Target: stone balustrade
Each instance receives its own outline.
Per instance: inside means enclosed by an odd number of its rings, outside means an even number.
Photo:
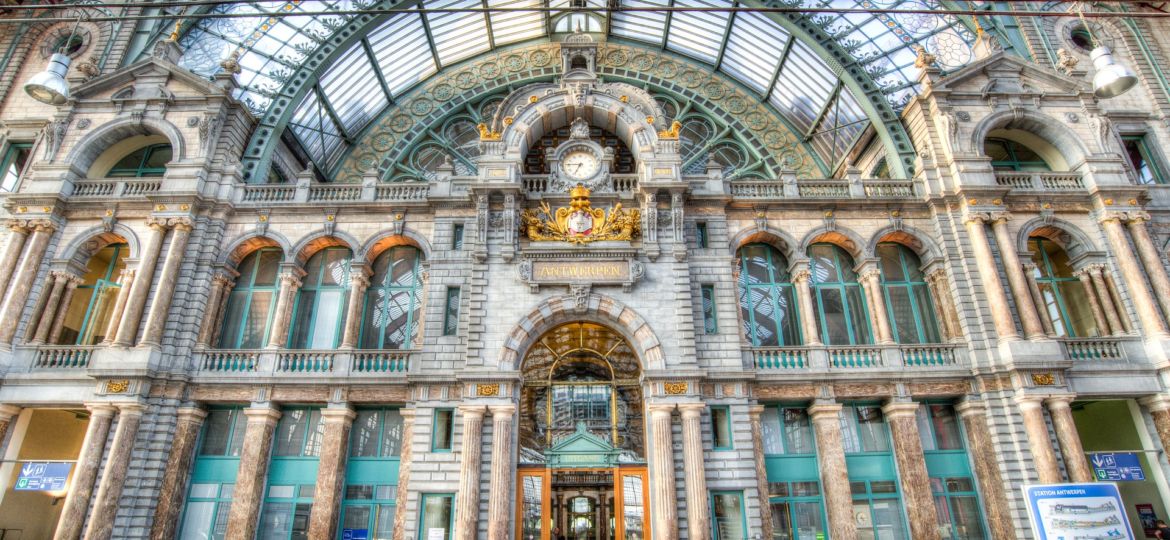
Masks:
[[[956,344],[908,344],[904,345],[820,346],[770,347],[754,347],[749,349],[753,365],[757,370],[766,371],[800,370],[827,371],[848,371],[874,369],[934,368],[942,369],[967,366],[967,361]]]
[[[1017,171],[995,171],[995,177],[997,185],[1025,191],[1084,191],[1084,186],[1081,174],[1076,172],[1039,172]]]
[[[305,374],[319,374],[332,377],[390,376],[403,375],[410,370],[411,351],[339,350],[295,350],[257,349],[253,350],[204,350],[195,355],[195,371],[202,376],[221,378],[253,378],[259,376],[294,379]]]
[[[80,198],[111,198],[143,196],[153,194],[161,190],[162,178],[150,178],[146,179],[132,178],[112,178],[110,179],[88,179],[74,183],[71,197]]]
[[[73,346],[40,346],[36,350],[30,367],[35,370],[78,370],[85,369],[89,364],[90,358],[97,346],[87,346],[75,345]]]
[[[1065,352],[1065,357],[1072,361],[1104,361],[1127,362],[1130,356],[1129,350],[1137,348],[1140,356],[1141,346],[1140,338],[1116,337],[1098,337],[1096,338],[1066,338],[1060,340]]]

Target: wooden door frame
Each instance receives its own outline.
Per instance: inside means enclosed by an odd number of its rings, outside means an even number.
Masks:
[[[615,540],[625,540],[624,519],[624,493],[623,476],[639,476],[642,480],[643,520],[643,529],[646,533],[645,538],[650,538],[650,511],[648,470],[645,465],[636,465],[632,466],[617,466],[609,468],[560,468],[538,467],[518,467],[516,475],[517,482],[515,520],[515,540],[525,540],[522,536],[523,527],[524,493],[523,481],[525,477],[538,477],[542,478],[541,495],[541,507],[542,523],[540,540],[552,540],[551,535],[552,523],[543,521],[552,516],[551,508],[552,474],[557,471],[582,471],[611,472],[613,476],[614,504],[609,511],[615,522]],[[607,527],[608,523],[601,524]]]

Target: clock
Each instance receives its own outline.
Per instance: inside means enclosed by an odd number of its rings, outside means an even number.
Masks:
[[[581,148],[573,150],[564,155],[561,164],[561,169],[568,178],[580,181],[592,178],[598,171],[600,167],[600,162],[595,154],[589,150]]]

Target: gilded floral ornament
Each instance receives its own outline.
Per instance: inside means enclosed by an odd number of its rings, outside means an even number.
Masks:
[[[682,125],[680,121],[674,120],[668,130],[660,130],[658,133],[658,139],[665,139],[678,140]]]
[[[497,141],[501,140],[502,135],[500,132],[491,130],[486,123],[481,123],[477,125],[481,141]]]
[[[576,243],[585,243],[608,240],[630,240],[641,235],[641,218],[639,210],[624,210],[619,202],[608,213],[604,210],[591,208],[590,190],[580,184],[570,190],[570,203],[568,207],[559,207],[554,213],[547,203],[542,202],[540,212],[525,209],[521,214],[521,232],[533,241],[556,241]]]

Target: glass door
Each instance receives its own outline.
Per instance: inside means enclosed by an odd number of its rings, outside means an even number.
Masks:
[[[617,475],[616,496],[615,506],[619,509],[616,540],[643,540],[649,537],[650,528],[649,523],[648,503],[649,499],[648,490],[647,472],[645,468],[620,468]]]
[[[551,513],[550,470],[544,468],[527,470],[521,469],[518,474],[517,505],[517,540],[551,540],[552,511]]]

